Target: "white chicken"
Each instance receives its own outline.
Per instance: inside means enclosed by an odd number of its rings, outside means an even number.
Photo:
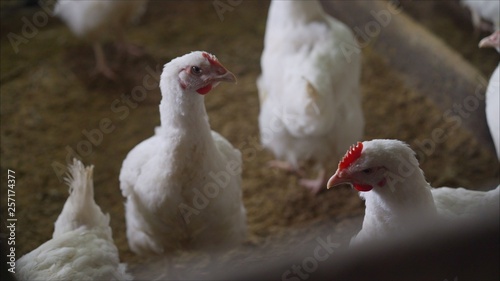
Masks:
[[[96,59],[96,71],[111,79],[116,78],[116,74],[108,65],[100,42],[109,36],[116,36],[118,43],[117,47],[129,53],[136,55],[140,54],[139,48],[133,45],[125,43],[123,29],[129,23],[136,20],[145,12],[147,0],[87,0],[83,1],[79,0],[59,0],[54,9],[54,14],[63,20],[74,34],[78,37],[86,39],[93,43],[93,47]]]
[[[500,2],[496,0],[461,0],[462,5],[466,6],[470,10],[471,14],[472,22],[476,30],[480,30],[495,31],[500,29]],[[492,28],[485,26],[482,22],[482,20],[486,20],[492,23]]]
[[[327,183],[328,188],[345,183],[351,184],[356,190],[361,191],[360,195],[365,201],[366,209],[361,231],[351,240],[351,244],[356,244],[364,241],[384,238],[389,236],[407,232],[424,223],[429,223],[436,219],[452,220],[467,217],[472,217],[489,212],[498,212],[500,200],[500,186],[493,190],[486,192],[468,190],[461,188],[432,188],[426,180],[413,151],[406,143],[396,140],[374,140],[363,142],[351,147],[339,164],[336,172]]]
[[[486,92],[486,109],[485,107],[487,121],[490,131],[497,153],[497,157],[500,161],[500,63],[493,73],[490,79]],[[500,54],[500,31],[496,31],[496,32],[480,41],[479,47],[494,47]]]
[[[123,163],[120,175],[120,185],[123,195],[127,198],[126,207],[127,237],[131,250],[140,255],[161,254],[171,249],[185,248],[192,249],[214,249],[226,246],[231,246],[242,241],[246,234],[246,212],[242,201],[241,178],[241,153],[219,134],[211,131],[204,103],[204,96],[220,82],[236,82],[235,76],[221,65],[216,57],[206,52],[196,51],[175,59],[165,65],[161,76],[160,87],[163,96],[160,105],[161,126],[156,129],[155,135],[139,144],[130,151]]]
[[[261,106],[259,118],[262,145],[273,152],[278,160],[270,162],[271,166],[301,173],[300,167],[304,162],[313,161],[320,172],[316,179],[301,179],[300,184],[316,193],[326,184],[325,166],[329,163],[338,161],[350,144],[361,139],[363,135],[364,123],[359,86],[361,65],[359,48],[351,31],[342,23],[326,14],[318,1],[275,1],[271,2],[267,22],[263,52],[261,58],[262,73],[257,82]]]
[[[21,280],[133,280],[132,276],[126,272],[126,264],[120,263],[118,250],[114,244],[112,236],[112,230],[109,225],[110,218],[108,214],[103,214],[100,208],[94,201],[93,176],[93,166],[84,167],[82,163],[75,159],[73,164],[69,166],[69,175],[66,180],[70,188],[70,194],[56,222],[52,239],[46,242],[34,250],[20,258],[16,263],[16,277]]]

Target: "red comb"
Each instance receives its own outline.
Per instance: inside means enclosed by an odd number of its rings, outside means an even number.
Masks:
[[[215,56],[205,52],[202,53],[203,57],[204,57],[208,60],[210,64],[216,66],[223,67]]]
[[[356,145],[352,145],[348,151],[340,162],[338,166],[338,170],[344,169],[348,167],[361,156],[361,153],[363,148],[363,144],[359,141]]]

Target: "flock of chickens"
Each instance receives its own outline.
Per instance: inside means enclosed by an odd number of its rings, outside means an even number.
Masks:
[[[407,144],[397,140],[374,140],[361,142],[364,130],[364,117],[361,105],[360,84],[361,60],[359,52],[346,56],[342,49],[344,44],[357,47],[355,37],[348,27],[324,12],[319,1],[283,1],[273,0],[270,5],[261,60],[262,73],[257,81],[261,109],[259,119],[262,145],[274,153],[276,159],[269,165],[293,172],[302,177],[304,163],[315,163],[319,175],[313,179],[302,178],[299,183],[314,193],[341,184],[351,184],[365,201],[366,211],[361,231],[351,240],[351,244],[367,242],[406,232],[416,226],[418,221],[428,222],[438,219],[454,219],[499,210],[499,187],[487,192],[473,191],[460,188],[433,188],[428,184],[413,152]],[[221,82],[236,82],[236,77],[211,54],[201,51],[195,51],[174,59],[164,66],[160,84],[162,99],[159,106],[161,123],[152,137],[143,141],[130,151],[123,163],[119,177],[121,191],[126,200],[127,239],[131,250],[141,256],[163,255],[177,249],[195,249],[212,250],[236,246],[244,240],[247,232],[246,213],[242,198],[242,155],[223,136],[211,130],[203,98]],[[93,193],[92,166],[86,168],[77,159],[70,165],[67,178],[70,194],[56,223],[52,239],[18,260],[16,276],[22,280],[133,280],[120,262],[117,249],[113,242],[109,219],[95,203]],[[100,45],[104,33],[117,34],[119,49],[133,54],[140,49],[125,42],[121,28],[144,12],[148,0],[137,1],[59,0],[54,12],[64,20],[74,33],[91,41],[96,55],[96,70],[112,80],[116,75],[108,66]],[[499,113],[499,70],[497,66],[487,89],[487,118],[500,160]],[[500,31],[496,20],[495,32],[480,42],[480,47],[495,47],[500,53]],[[336,168],[335,174],[328,180],[328,175]]]

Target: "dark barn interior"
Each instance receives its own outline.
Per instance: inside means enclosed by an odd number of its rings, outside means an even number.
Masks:
[[[95,61],[90,44],[75,37],[63,22],[47,13],[50,6],[26,6],[19,0],[1,2],[1,61],[0,66],[1,116],[1,221],[7,220],[7,169],[15,171],[16,257],[21,257],[51,238],[55,222],[68,196],[68,188],[62,180],[68,159],[77,156],[87,165],[94,165],[95,199],[103,211],[110,214],[114,240],[119,250],[121,261],[129,264],[130,272],[139,280],[171,280],[192,279],[285,280],[284,272],[310,255],[319,238],[334,241],[340,245],[319,270],[299,279],[335,279],[474,280],[498,279],[498,214],[479,222],[422,231],[423,240],[394,241],[365,250],[347,252],[350,237],[360,229],[365,205],[355,191],[347,186],[331,189],[315,196],[297,184],[298,178],[294,175],[266,168],[266,163],[274,157],[260,145],[258,124],[259,102],[255,81],[260,73],[260,63],[269,1],[222,1],[231,7],[221,13],[212,1],[149,0],[146,12],[138,22],[126,30],[128,40],[141,47],[145,54],[135,57],[117,58],[112,42],[105,42],[104,50],[119,78],[114,81],[92,73]],[[499,165],[485,119],[483,99],[476,98],[473,105],[463,103],[475,93],[483,97],[489,78],[499,61],[499,54],[493,49],[478,49],[477,44],[488,32],[477,32],[471,24],[469,11],[456,1],[338,1],[322,0],[324,10],[354,29],[362,48],[362,70],[361,87],[366,125],[363,139],[393,138],[405,141],[417,152],[421,167],[432,186],[463,187],[476,190],[490,190],[499,184]],[[128,247],[125,233],[124,200],[120,191],[118,177],[123,159],[136,144],[152,135],[159,122],[158,105],[162,97],[158,87],[147,87],[146,95],[136,97],[131,90],[143,84],[147,75],[157,81],[164,63],[193,50],[206,50],[216,55],[239,79],[236,85],[221,85],[205,97],[211,127],[229,140],[243,155],[243,200],[247,210],[248,236],[244,244],[229,251],[217,254],[193,251],[172,253],[163,259],[146,260],[135,255]],[[390,11],[388,22],[379,22],[370,11]],[[462,121],[457,127],[442,116],[450,110]],[[444,142],[431,141],[436,127],[445,132]],[[366,28],[369,24],[380,27],[370,35]],[[379,271],[389,264],[397,264],[391,270]],[[456,110],[457,105],[467,109],[464,115]],[[445,259],[442,266],[429,266]],[[8,233],[4,225],[1,232]]]

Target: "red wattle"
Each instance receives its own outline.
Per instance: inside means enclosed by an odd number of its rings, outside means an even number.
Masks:
[[[212,87],[211,83],[210,85],[209,83],[208,85],[201,88],[197,90],[196,89],[197,93],[198,93],[202,95],[204,95],[211,91]]]
[[[353,187],[357,190],[362,192],[366,192],[371,190],[374,188],[370,185],[354,184],[353,183]]]

